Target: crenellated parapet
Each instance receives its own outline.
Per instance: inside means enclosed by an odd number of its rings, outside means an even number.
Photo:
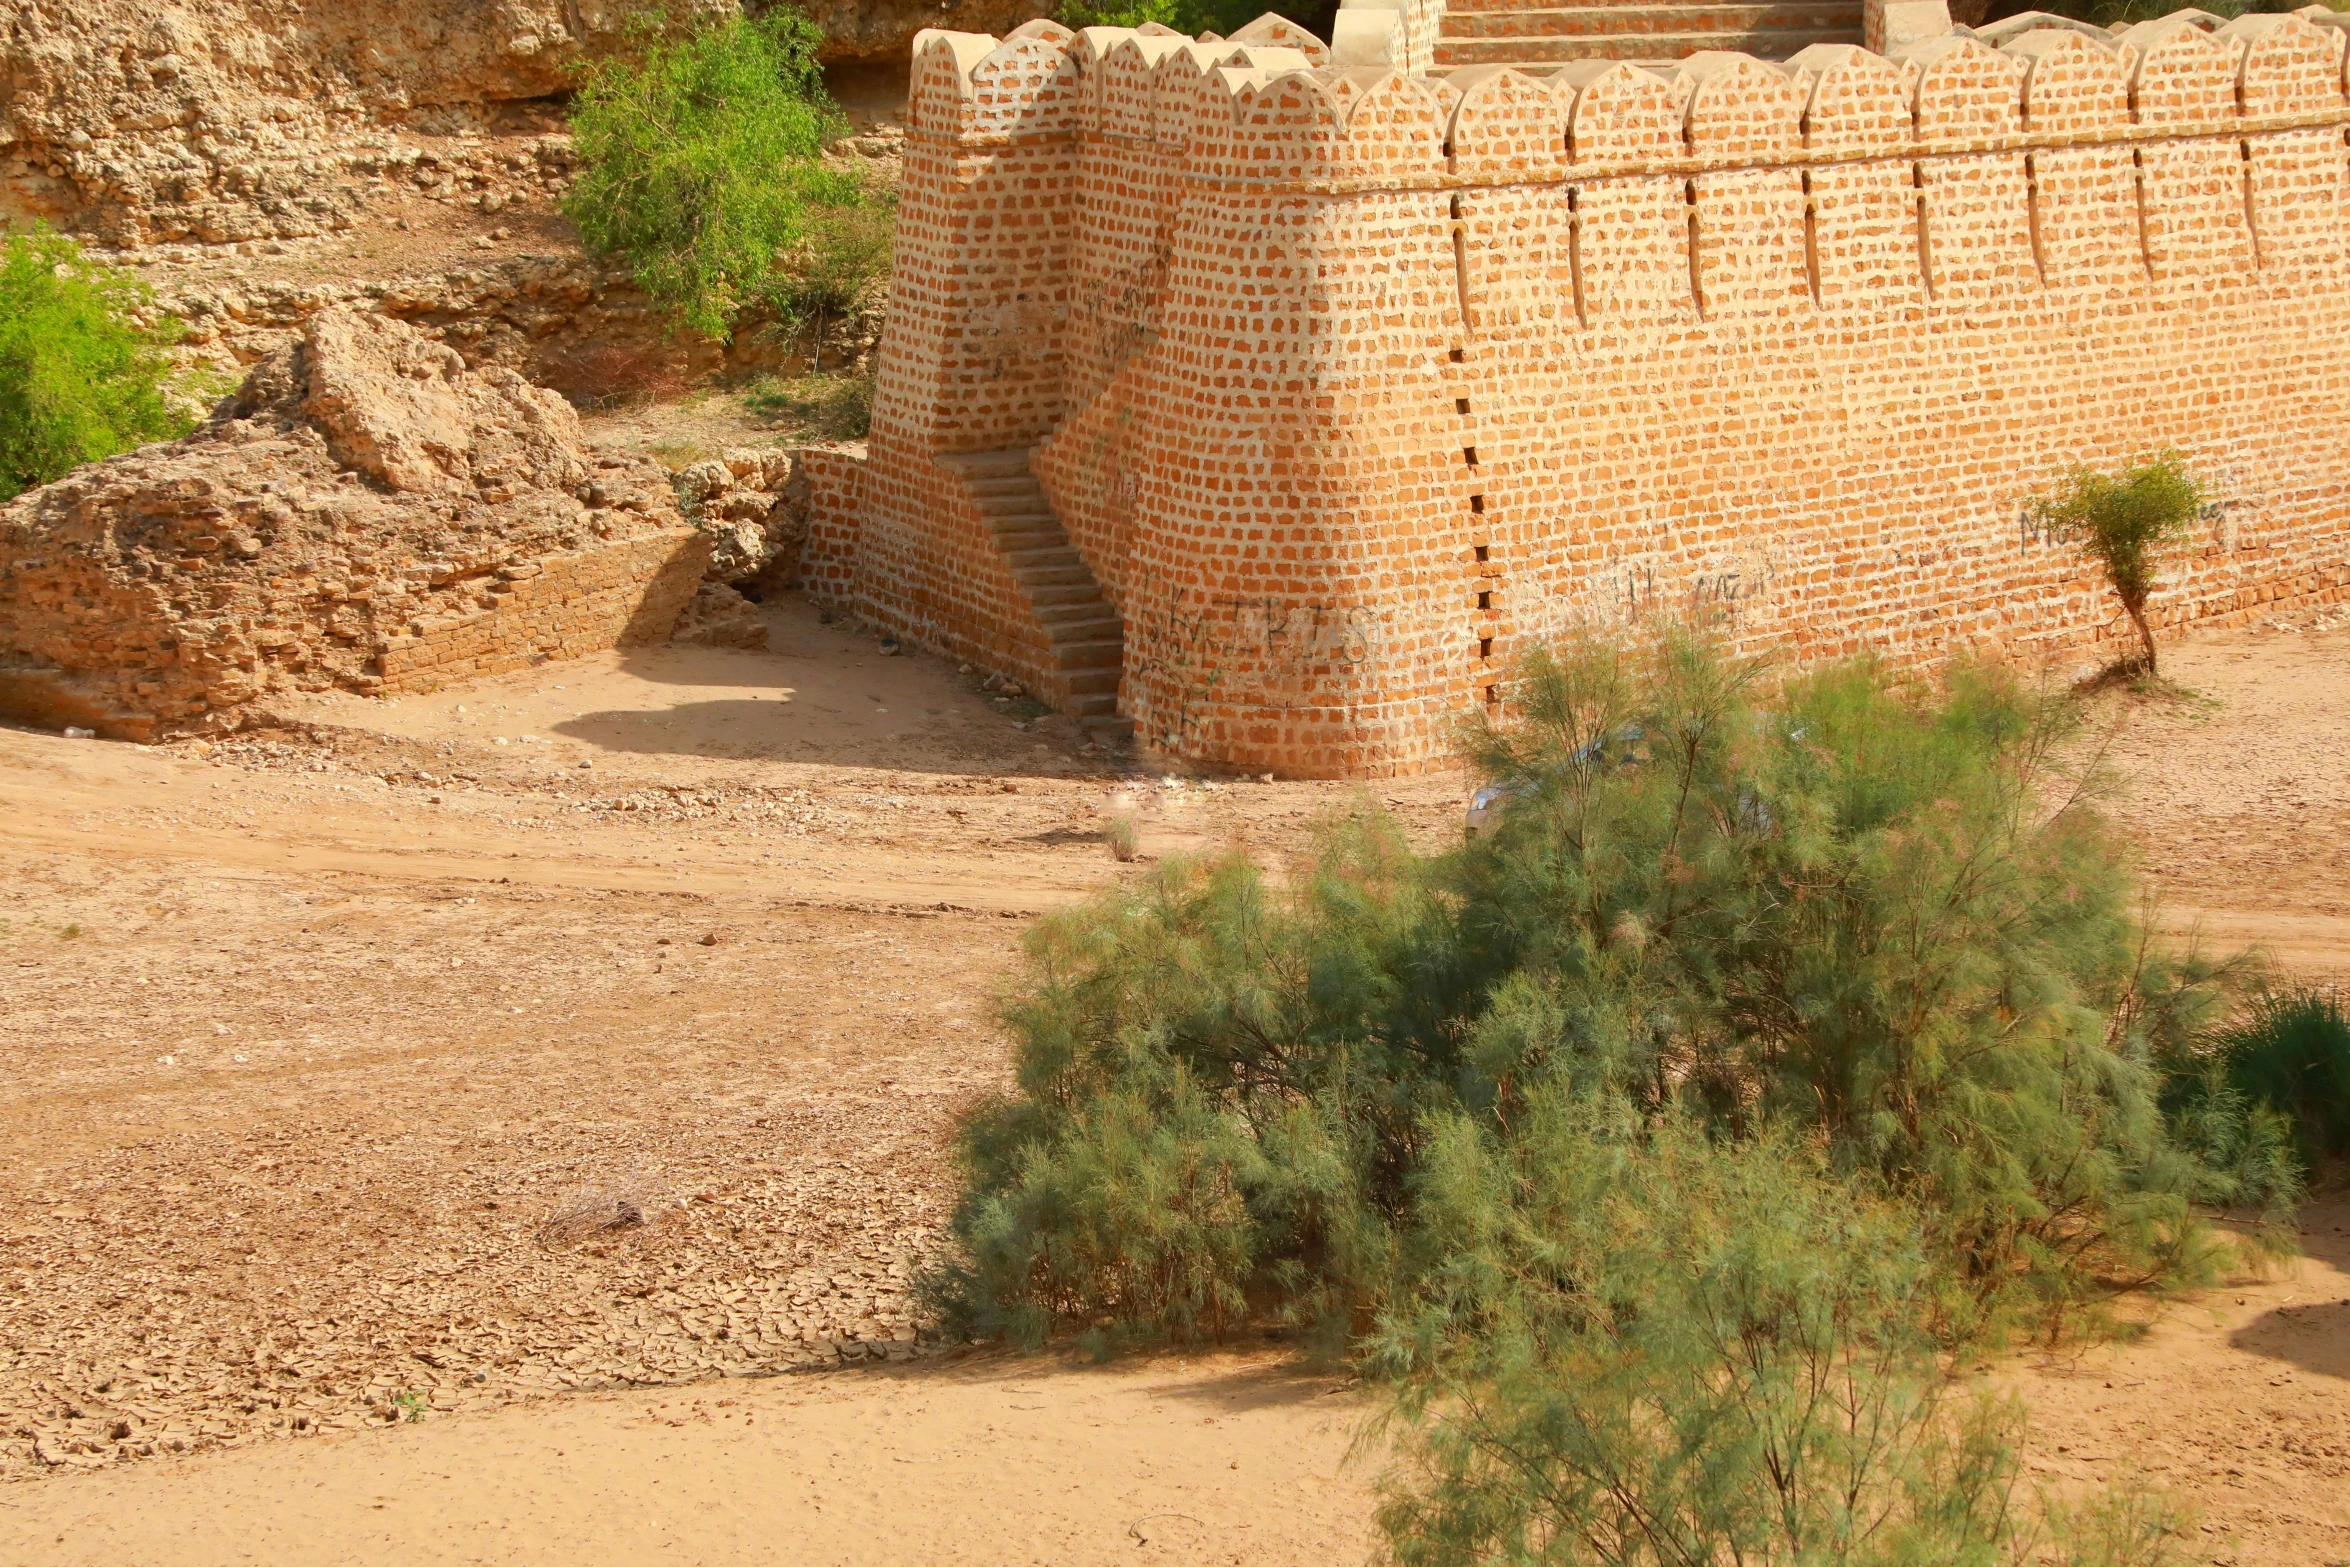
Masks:
[[[1224,39],[1034,22],[1003,39],[929,32],[917,40],[899,262],[876,401],[858,601],[886,622],[1055,690],[1050,599],[984,521],[1014,468],[1034,475],[1088,580],[1124,624],[1122,707],[1153,742],[1202,760],[1358,775],[1426,765],[1462,709],[1496,698],[1512,650],[1568,624],[1678,606],[1802,648],[2064,645],[2096,601],[2012,526],[2014,497],[2049,466],[2168,442],[2285,493],[2350,494],[2330,433],[2350,412],[2344,189],[2350,166],[2350,27],[2327,13],[2220,20],[2189,12],[2113,31],[2035,15],[1870,50],[1813,44],[1783,62],[1704,52],[1659,69],[1611,61],[1429,73],[1413,52],[1434,22],[1408,5],[1344,8],[1331,46],[1270,15]],[[2206,611],[2268,568],[2231,556],[2197,579]],[[2312,542],[2291,557],[2307,592],[2329,588]],[[2335,421],[2304,437],[2299,407]]]

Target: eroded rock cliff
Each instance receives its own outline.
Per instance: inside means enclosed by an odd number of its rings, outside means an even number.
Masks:
[[[0,218],[38,218],[118,244],[296,238],[346,227],[388,189],[466,185],[560,192],[570,174],[568,138],[505,140],[487,168],[470,165],[471,148],[419,149],[414,138],[561,130],[559,103],[581,65],[626,45],[637,0],[13,0],[0,24]],[[925,5],[820,4],[812,8],[836,60],[903,62],[914,32],[929,26],[1002,31],[1042,9],[1031,0],[961,0]],[[740,0],[668,0],[660,9],[676,27],[737,13]]]

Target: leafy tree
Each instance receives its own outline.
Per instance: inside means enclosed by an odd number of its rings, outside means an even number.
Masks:
[[[121,453],[147,441],[176,438],[194,422],[169,396],[176,374],[169,350],[182,333],[176,319],[156,313],[153,292],[139,279],[90,262],[71,239],[37,228],[0,240],[0,502],[61,477],[75,467]]]
[[[780,8],[670,41],[647,27],[641,55],[604,62],[588,70],[573,100],[572,123],[582,171],[564,205],[592,249],[626,257],[640,286],[683,325],[722,338],[737,314],[759,305],[787,314],[785,260],[805,244],[821,215],[857,207],[867,196],[860,180],[821,161],[822,149],[847,128],[824,91],[816,54],[822,33],[796,11]]]
[[[2157,576],[2159,550],[2185,537],[2202,510],[2207,495],[2177,453],[2166,451],[2150,462],[2112,476],[2084,466],[2073,471],[2055,493],[2034,502],[2029,514],[2055,538],[2081,543],[2104,567],[2112,586],[2143,643],[2145,673],[2156,673],[2156,642],[2144,613]]]
[[[1527,662],[1508,725],[1481,723],[1464,747],[1503,798],[1497,827],[1430,857],[1365,804],[1276,882],[1238,853],[1168,863],[1147,881],[1041,923],[1003,1014],[1017,1041],[1017,1091],[973,1110],[959,1127],[961,1259],[930,1286],[961,1327],[1031,1341],[1075,1329],[1103,1350],[1131,1337],[1212,1337],[1250,1319],[1299,1322],[1393,1378],[1406,1464],[1381,1518],[1397,1562],[1569,1564],[2153,1564],[2185,1558],[2160,1499],[2123,1487],[2077,1512],[2016,1492],[2015,1410],[1953,1394],[1944,1354],[2027,1325],[2055,1333],[2120,1290],[2207,1278],[2215,1255],[2195,1201],[2286,1207],[2297,1191],[2277,1116],[2230,1102],[2165,1117],[2163,1064],[2202,1061],[2236,973],[2151,944],[2092,769],[2074,768],[2077,708],[1992,669],[1958,667],[1937,690],[1863,661],[1766,686],[1701,642],[1672,635],[1633,653],[1586,641]]]

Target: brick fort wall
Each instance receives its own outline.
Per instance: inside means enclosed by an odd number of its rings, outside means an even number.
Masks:
[[[1384,66],[1340,68],[1303,32],[1270,17],[1226,41],[1033,22],[1004,40],[934,33],[917,40],[912,144],[869,461],[829,494],[828,588],[909,635],[1049,684],[1042,636],[971,491],[971,456],[1021,452],[1126,632],[1121,705],[1148,741],[1207,764],[1371,777],[1435,764],[1460,713],[1499,698],[1510,659],[1532,641],[1663,613],[1715,619],[1740,646],[1820,658],[1867,648],[1918,663],[1966,652],[2087,664],[2127,629],[2097,573],[2024,525],[2023,505],[2071,464],[2131,462],[2172,446],[2211,482],[2219,503],[2164,568],[2155,618],[2172,625],[2350,593],[2350,276],[2345,273],[2345,32],[2303,17],[2261,15],[2208,31],[2174,17],[2102,39],[2051,27],[2005,45],[1951,35],[1884,55],[1820,44],[1781,64],[1712,53],[1664,71],[1585,61],[1542,79],[1494,67],[1430,77]]]

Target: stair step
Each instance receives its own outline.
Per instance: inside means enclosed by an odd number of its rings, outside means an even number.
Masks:
[[[1123,641],[1123,624],[1115,615],[1099,611],[1086,613],[1082,619],[1075,617],[1080,612],[1073,609],[1069,619],[1045,619],[1044,625],[1055,646]]]
[[[1083,582],[1051,583],[1021,582],[1032,603],[1041,610],[1045,608],[1081,604],[1103,610],[1107,607],[1097,584],[1089,580]]]
[[[1063,670],[1100,669],[1116,669],[1121,665],[1123,653],[1122,639],[1076,642],[1056,642],[1052,650],[1057,667]]]
[[[1070,599],[1039,607],[1039,621],[1054,629],[1055,637],[1068,636],[1068,628],[1099,624],[1117,630],[1122,627],[1122,620],[1097,593],[1094,597]]]
[[[1555,40],[1682,35],[1756,36],[1789,31],[1817,31],[1860,27],[1862,6],[1849,0],[1824,0],[1820,3],[1791,3],[1722,5],[1612,6],[1551,10],[1474,13],[1447,17],[1441,40],[1454,44],[1477,40]]]
[[[1036,588],[1084,585],[1098,591],[1098,585],[1081,561],[1057,568],[1039,568],[1026,573],[1017,574],[1015,579],[1025,592]]]
[[[969,480],[981,481],[1018,476],[1034,477],[1029,470],[1028,451],[1023,448],[990,452],[951,454],[939,458],[940,465],[958,471]]]
[[[1857,29],[1814,29],[1741,34],[1648,34],[1553,39],[1517,38],[1483,40],[1440,39],[1435,46],[1435,69],[1445,70],[1474,65],[1501,65],[1535,73],[1583,58],[1668,63],[1702,51],[1742,52],[1764,60],[1783,60],[1814,43],[1858,43]]]
[[[1007,549],[1027,549],[1057,545],[1066,546],[1069,542],[1066,533],[1056,523],[1048,526],[1041,525],[1010,529],[996,529],[996,536],[1000,545]]]
[[[1005,559],[1012,565],[1016,576],[1032,568],[1051,569],[1072,564],[1082,565],[1082,558],[1072,546],[1064,542],[1058,544],[1024,546],[1002,550]]]
[[[1106,710],[1114,711],[1123,673],[1116,669],[1097,668],[1071,672],[1066,679],[1075,704],[1096,706],[1107,704]]]

